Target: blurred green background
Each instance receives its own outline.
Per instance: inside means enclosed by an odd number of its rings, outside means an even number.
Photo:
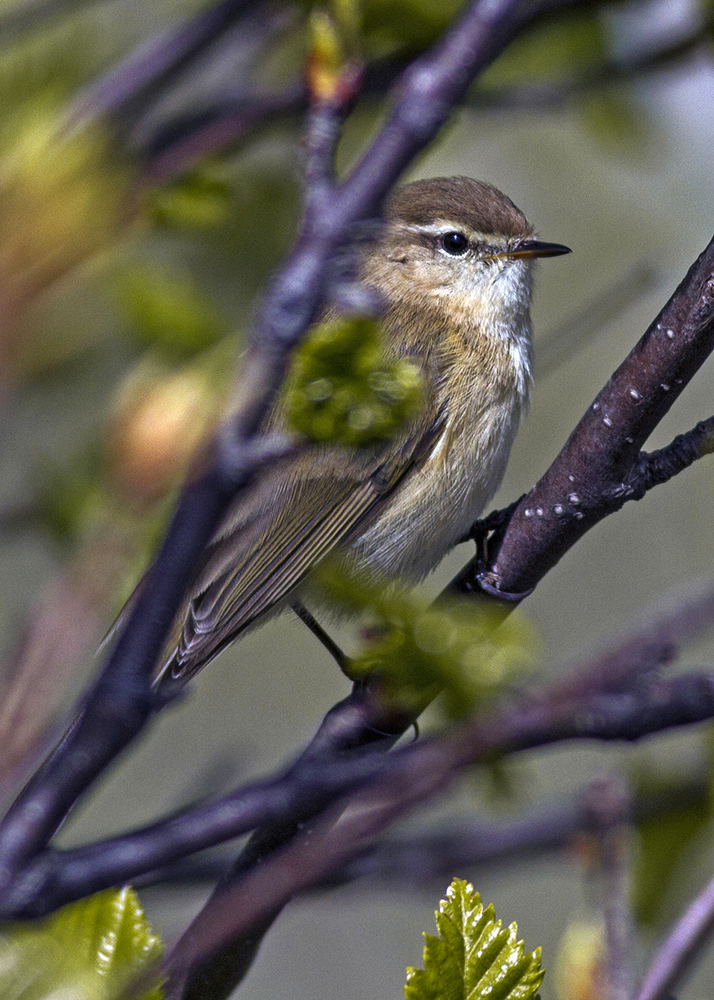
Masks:
[[[0,85],[6,96],[0,134],[4,166],[0,211],[0,317],[9,316],[2,346],[0,647],[8,665],[21,661],[20,638],[42,602],[55,599],[55,622],[76,655],[44,681],[66,707],[97,665],[90,654],[157,541],[192,432],[207,427],[224,405],[236,356],[259,292],[288,244],[298,216],[300,165],[298,129],[281,123],[147,194],[136,181],[148,121],[120,136],[95,122],[66,159],[54,130],[79,89],[154,32],[196,12],[195,2],[91,5],[13,37],[1,30],[14,5],[0,6]],[[566,243],[574,253],[539,267],[533,311],[537,343],[592,308],[644,265],[657,275],[613,318],[587,335],[568,358],[540,378],[495,505],[505,505],[529,488],[552,460],[582,412],[666,300],[714,231],[714,67],[707,35],[695,52],[657,72],[544,110],[463,110],[409,177],[464,174],[490,181],[508,193],[546,240]],[[285,616],[244,639],[204,671],[183,703],[167,711],[86,802],[60,836],[66,844],[104,836],[150,820],[213,787],[220,789],[277,768],[306,743],[327,708],[347,693],[347,682],[298,620]],[[643,610],[660,595],[713,573],[712,460],[706,460],[598,526],[550,573],[521,609],[542,636],[541,671],[551,675],[642,619]],[[416,964],[444,884],[350,888],[296,902],[278,920],[241,992],[246,999],[399,997],[406,964]],[[709,767],[707,744],[700,731],[654,738],[635,748],[571,745],[520,757],[511,764],[511,797],[472,776],[404,828],[422,829],[446,816],[516,814],[531,805],[576,794],[597,774],[655,764],[669,773]],[[491,86],[544,73],[574,72],[605,57],[629,57],[697,31],[707,11],[696,2],[623,3],[512,58],[512,65],[492,71]],[[517,920],[527,946],[544,948],[544,997],[553,997],[557,946],[572,917],[591,913],[593,897],[577,855],[500,870],[462,871],[504,920]],[[378,53],[431,36],[445,13],[413,0],[408,9],[375,0],[367,13],[368,47]],[[648,445],[658,447],[712,412],[712,371],[709,363],[674,407]],[[169,942],[183,929],[206,892],[166,888],[143,893],[150,916]],[[682,861],[665,902],[665,923],[711,875],[714,853],[707,832]],[[228,38],[173,101],[189,106],[196,93],[219,93],[236,74]],[[293,79],[305,33],[298,17],[275,43],[264,77],[276,84]],[[353,114],[339,155],[343,166],[354,157],[379,118],[371,104]],[[435,594],[472,553],[463,545],[424,586]],[[680,996],[709,996],[714,959],[702,965]],[[702,641],[685,652],[686,665],[711,664],[712,642]],[[78,603],[67,603],[67,580],[80,582]],[[38,251],[49,240],[67,267]],[[653,934],[644,930],[635,949],[641,957]],[[171,115],[171,103],[152,109],[158,122]]]

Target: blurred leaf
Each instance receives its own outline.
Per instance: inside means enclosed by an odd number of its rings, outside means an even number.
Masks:
[[[67,460],[53,468],[38,469],[40,483],[38,504],[43,525],[48,528],[54,539],[62,544],[73,544],[77,539],[96,518],[107,502],[106,490],[102,480],[102,470],[99,455],[94,447],[73,460]]]
[[[108,1000],[119,995],[131,981],[158,962],[163,952],[163,944],[147,922],[137,896],[129,886],[118,890],[109,890],[66,906],[51,916],[38,922],[6,926],[0,936],[0,996],[25,1000],[58,1000],[60,996],[79,1000]],[[164,990],[158,986],[139,995],[138,1000],[161,1000]]]
[[[647,926],[660,926],[671,914],[669,890],[675,886],[675,879],[688,857],[692,844],[711,820],[711,802],[704,799],[692,801],[679,809],[638,822],[639,848],[632,875],[632,902],[633,912],[638,923]],[[660,795],[675,793],[681,785],[681,776],[643,772],[636,776],[633,789],[637,794]]]
[[[604,928],[601,920],[576,919],[570,922],[565,930],[558,949],[555,971],[555,990],[558,1000],[600,1000],[604,993]]]
[[[607,53],[606,38],[603,23],[598,13],[590,11],[561,17],[537,26],[528,32],[518,37],[479,79],[486,88],[521,83],[526,84],[572,75],[574,71],[580,74],[589,65],[598,65]]]
[[[407,967],[406,1000],[475,1000],[487,997],[491,1000],[528,1000],[536,995],[544,975],[540,965],[541,948],[524,954],[523,941],[517,941],[517,924],[512,922],[506,929],[495,917],[493,906],[484,908],[472,885],[455,878],[447,890],[447,898],[441,901],[436,921],[439,938],[425,933],[424,970]]]
[[[88,22],[69,19],[44,26],[42,30],[27,34],[0,48],[0,98],[3,102],[3,113],[0,117],[0,147],[12,142],[27,126],[33,106],[57,107],[98,69],[101,62],[99,54],[102,50],[99,33],[91,29]]]
[[[579,117],[586,130],[597,140],[614,152],[642,154],[651,135],[647,119],[642,112],[635,109],[622,91],[610,88],[599,90],[583,96],[578,102],[577,107]]]
[[[296,355],[286,394],[288,420],[294,429],[313,441],[338,443],[353,447],[365,447],[389,440],[416,410],[421,396],[422,377],[418,366],[404,359],[387,360],[382,349],[379,324],[370,319],[346,319],[326,323],[314,328]]]
[[[177,370],[158,364],[150,356],[132,371],[121,387],[113,406],[105,437],[109,479],[122,495],[141,505],[156,501],[178,485],[195,453],[215,425],[223,408],[226,390],[234,366],[226,360],[230,345],[222,341],[216,348],[200,355],[191,363]]]
[[[115,243],[132,219],[127,197],[130,174],[118,160],[107,133],[95,126],[69,138],[58,138],[57,108],[35,105],[26,120],[24,130],[0,165],[0,227],[4,236],[0,258],[0,306],[4,319],[0,335],[4,342],[0,345],[11,359],[13,374],[23,374],[27,369],[37,371],[36,345],[18,333],[20,320],[29,306],[50,286]]]
[[[171,358],[179,359],[193,356],[216,344],[228,332],[226,323],[191,274],[168,271],[145,263],[122,270],[116,278],[117,299],[133,336],[140,346],[155,348]]]
[[[311,95],[319,101],[348,101],[355,93],[360,76],[361,58],[359,4],[354,0],[336,0],[329,9],[316,9],[311,12],[309,20],[309,34],[307,59],[305,65],[305,78]]]
[[[159,225],[179,229],[210,229],[228,222],[235,210],[233,193],[230,186],[225,180],[213,175],[205,167],[195,169],[169,184],[150,193],[146,206],[149,214]]]
[[[319,592],[318,600],[332,602],[352,612],[368,612],[373,619],[372,637],[351,662],[351,675],[357,678],[376,674],[384,685],[385,695],[403,705],[419,705],[442,691],[440,703],[449,717],[461,716],[498,694],[520,677],[532,660],[537,643],[535,633],[521,616],[510,616],[505,620],[490,608],[477,607],[472,601],[449,598],[433,603],[397,582],[377,578],[369,579],[350,570],[346,560],[336,557],[323,562],[308,584]]]
[[[381,0],[366,0],[363,4],[363,30],[366,47],[372,56],[380,56],[399,48],[419,51],[427,47],[439,37],[462,6],[460,0],[390,0],[389,4]]]

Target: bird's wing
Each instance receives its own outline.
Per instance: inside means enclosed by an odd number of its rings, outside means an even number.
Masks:
[[[346,469],[344,451],[338,464],[335,449],[325,448],[288,463],[257,485],[266,501],[255,495],[230,515],[209,547],[184,615],[179,638],[163,661],[161,673],[185,679],[196,673],[231,641],[274,606],[279,605],[308,572],[336,546],[344,542],[368,519],[372,517],[427,455],[443,426],[443,420],[428,405],[403,435],[398,448],[390,448],[389,453],[400,457],[380,460],[378,453],[366,471],[363,460]],[[249,517],[241,512],[247,507],[252,511]]]

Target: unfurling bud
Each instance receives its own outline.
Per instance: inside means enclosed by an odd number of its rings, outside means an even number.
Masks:
[[[306,61],[305,72],[306,83],[312,100],[319,103],[343,105],[348,103],[356,93],[361,77],[362,61],[357,54],[356,16],[348,15],[347,6],[343,4],[344,10],[337,10],[334,14],[326,11],[313,11],[310,20],[311,47]]]

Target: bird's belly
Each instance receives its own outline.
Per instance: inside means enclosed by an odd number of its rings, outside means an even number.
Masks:
[[[516,409],[504,413],[502,408],[498,411],[487,411],[470,424],[470,432],[448,425],[425,464],[413,472],[386,505],[382,512],[349,546],[358,562],[369,570],[419,580],[429,573],[457,541],[465,535],[493,496],[503,476],[518,422]],[[458,448],[453,447],[453,441],[459,441]]]

